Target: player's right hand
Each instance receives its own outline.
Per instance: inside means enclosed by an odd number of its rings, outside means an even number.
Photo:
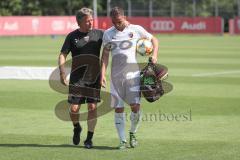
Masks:
[[[60,79],[61,83],[65,86],[68,86],[69,84],[69,83],[66,78],[65,74],[61,73],[60,75]]]

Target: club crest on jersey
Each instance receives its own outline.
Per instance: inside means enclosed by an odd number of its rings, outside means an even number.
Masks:
[[[79,39],[75,39],[75,43],[76,45],[79,41]]]
[[[133,38],[133,32],[131,32],[128,34],[130,38]]]
[[[88,42],[89,40],[89,36],[87,36],[83,38],[85,42]]]

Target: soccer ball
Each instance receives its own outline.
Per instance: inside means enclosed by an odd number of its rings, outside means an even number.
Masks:
[[[151,41],[147,39],[139,39],[137,42],[136,49],[137,53],[138,53],[142,56],[150,56],[153,50],[153,45]]]

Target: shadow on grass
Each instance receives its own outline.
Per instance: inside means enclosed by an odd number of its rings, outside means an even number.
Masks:
[[[34,147],[39,148],[37,147],[42,148],[82,148],[86,149],[85,148],[84,146],[76,146],[67,144],[53,145],[35,144],[0,144],[0,147],[9,147],[13,148],[18,147]],[[118,149],[116,147],[102,146],[93,146],[95,147],[91,149],[92,151],[92,149],[97,150],[114,150]]]

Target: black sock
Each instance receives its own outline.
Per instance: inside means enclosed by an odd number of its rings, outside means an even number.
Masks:
[[[91,141],[93,136],[94,132],[88,131],[86,141]]]
[[[74,128],[81,128],[81,127],[78,121],[77,123],[73,124]]]

